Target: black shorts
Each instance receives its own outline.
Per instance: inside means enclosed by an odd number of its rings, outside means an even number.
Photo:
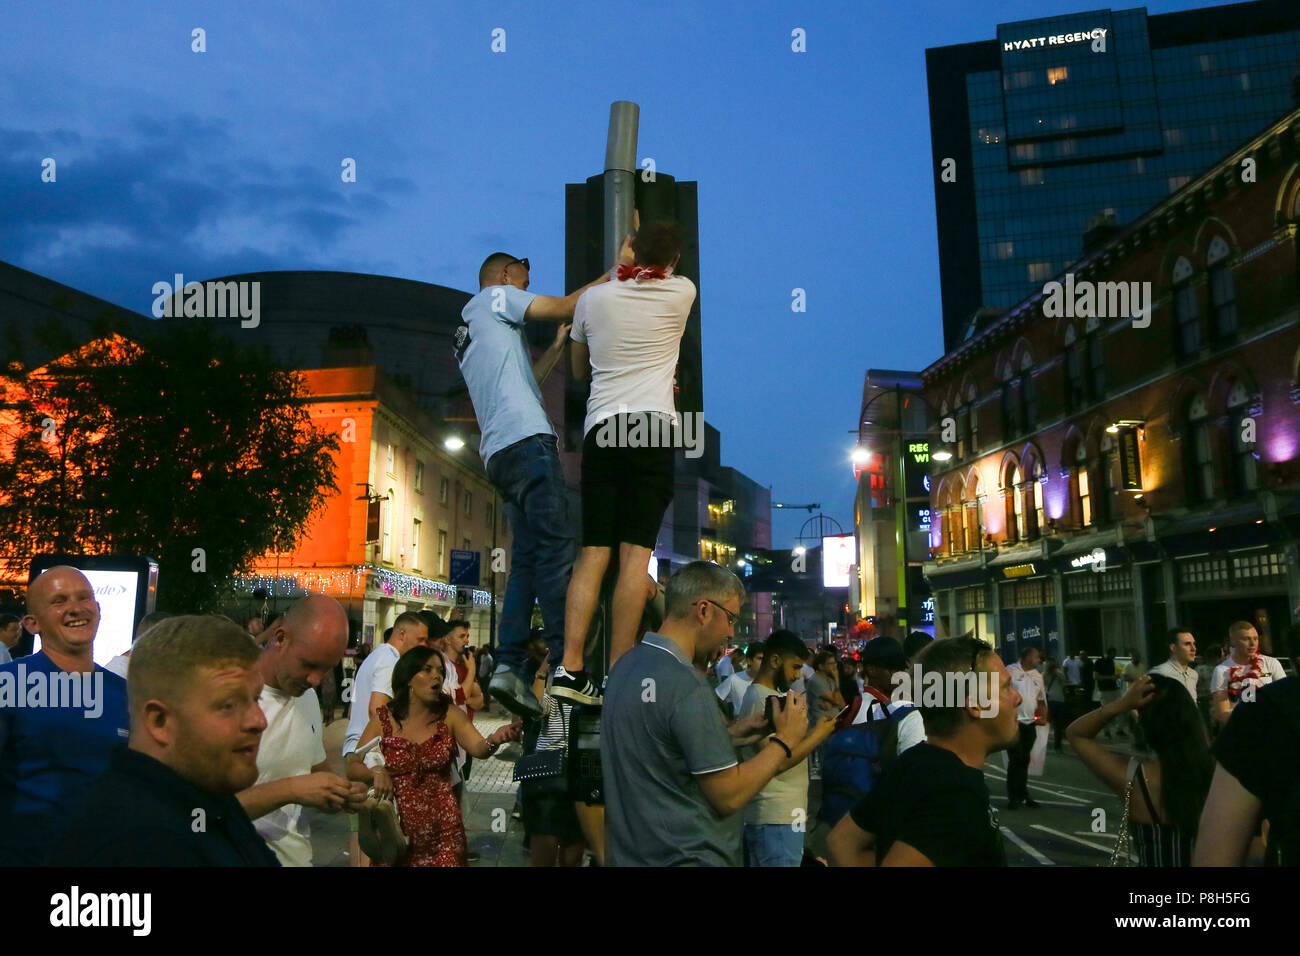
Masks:
[[[535,785],[546,781],[524,781],[521,785],[522,817],[525,847],[533,835],[546,835],[556,837],[565,845],[583,842],[584,838],[573,801],[564,790],[544,789],[540,792],[533,792],[539,789]]]
[[[616,549],[621,542],[654,550],[664,515],[674,495],[674,447],[602,447],[598,440],[601,435],[635,435],[629,423],[616,422],[623,427],[603,429],[604,422],[593,427],[584,439],[581,472],[582,543],[584,547],[605,547]],[[649,416],[632,414],[615,418],[644,420]]]

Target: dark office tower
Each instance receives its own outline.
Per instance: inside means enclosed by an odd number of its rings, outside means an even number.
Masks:
[[[678,412],[703,412],[702,387],[700,301],[703,294],[699,269],[697,182],[677,182],[672,176],[656,173],[654,182],[643,182],[643,173],[638,172],[636,178],[636,203],[643,223],[669,218],[680,225],[683,241],[683,254],[675,272],[692,280],[700,291],[692,307],[680,348],[676,400]],[[582,184],[567,184],[566,189],[566,289],[577,288],[599,275],[604,265],[602,261],[603,176],[595,175]],[[569,448],[580,448],[588,390],[585,384],[571,381],[566,396],[565,421]]]
[[[997,39],[927,50],[945,350],[952,350],[976,328],[980,319],[1003,311],[1041,287],[1083,252],[1085,232],[1094,240],[1127,223],[1181,187],[1216,160],[1296,106],[1296,76],[1300,69],[1300,1],[1263,0],[1147,17],[1145,8],[1097,11],[998,25]]]

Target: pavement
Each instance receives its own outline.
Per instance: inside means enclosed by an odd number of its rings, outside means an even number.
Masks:
[[[463,813],[469,850],[480,857],[471,866],[527,866],[528,858],[524,848],[522,822],[511,817],[518,785],[512,781],[514,762],[521,753],[518,743],[510,743],[488,760],[473,760],[464,795]],[[326,814],[309,808],[306,812],[310,822],[315,866],[349,866],[349,821],[345,814]],[[336,772],[343,773],[341,749],[347,726],[347,720],[337,719],[327,725],[324,736],[327,759]],[[509,721],[508,715],[495,704],[491,712],[475,714],[475,726],[484,737]]]

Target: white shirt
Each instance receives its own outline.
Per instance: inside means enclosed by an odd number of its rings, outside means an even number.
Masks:
[[[1067,684],[1072,685],[1078,685],[1081,683],[1082,671],[1082,663],[1080,659],[1076,657],[1069,657],[1062,665],[1064,670]]]
[[[724,681],[735,673],[734,665],[729,655],[724,655],[718,662],[715,669],[720,682]]]
[[[752,682],[752,678],[744,671],[735,673],[719,684],[715,691],[720,700],[731,704],[733,716],[739,717],[745,694]]]
[[[1190,666],[1185,667],[1177,663],[1173,659],[1169,659],[1164,662],[1150,669],[1149,674],[1158,674],[1180,682],[1187,690],[1193,701],[1197,701],[1198,679],[1196,669]]]
[[[1251,678],[1245,682],[1258,688],[1274,681],[1285,679],[1286,675],[1279,661],[1272,657],[1260,653],[1259,657],[1261,674],[1260,678]],[[1211,694],[1229,690],[1231,669],[1250,665],[1237,665],[1230,656],[1214,669],[1211,679]],[[1229,696],[1233,708],[1242,698]]]
[[[1020,724],[1031,724],[1035,722],[1035,714],[1039,700],[1046,704],[1045,686],[1042,674],[1036,669],[1027,671],[1017,662],[1007,667],[1014,687],[1022,697],[1017,716]]]
[[[441,692],[452,700],[454,705],[468,717],[469,711],[467,704],[455,704],[457,693],[460,687],[458,672],[454,661],[447,654],[442,654],[445,671],[445,676]],[[462,773],[463,767],[468,755],[457,743],[457,757],[454,768],[455,783],[463,779]]]
[[[583,435],[601,421],[623,412],[657,412],[676,418],[673,396],[673,379],[679,358],[680,343],[697,290],[687,277],[671,275],[664,279],[611,281],[593,287],[582,294],[577,303],[570,339],[588,345],[592,375]]]
[[[258,784],[309,774],[313,767],[325,761],[326,756],[323,744],[323,723],[317,695],[311,688],[296,698],[264,685],[258,702],[268,722],[262,734],[257,756]],[[306,867],[312,864],[310,829],[301,804],[287,804],[255,820],[254,826],[284,866]]]
[[[125,679],[128,677],[128,672],[130,659],[128,655],[122,654],[114,657],[104,665],[105,669]]]
[[[853,721],[854,725],[866,723],[869,715],[871,720],[876,721],[884,719],[901,707],[913,707],[912,711],[899,720],[897,731],[897,754],[901,754],[910,747],[926,740],[926,736],[923,719],[920,711],[914,704],[902,700],[890,702],[887,713],[882,704],[877,701],[867,707],[864,698],[864,706],[860,707]]]
[[[342,750],[344,756],[354,751],[369,721],[369,701],[372,693],[380,693],[392,697],[392,671],[400,656],[399,652],[390,644],[385,643],[375,648],[359,667],[355,679],[347,732]]]

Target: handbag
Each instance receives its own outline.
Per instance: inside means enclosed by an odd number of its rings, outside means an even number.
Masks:
[[[512,780],[519,782],[560,777],[566,774],[568,766],[568,750],[567,746],[568,736],[567,719],[562,706],[560,712],[563,734],[562,739],[566,741],[566,746],[546,750],[520,756],[515,763]]]
[[[381,800],[377,798],[373,786],[368,792],[368,801],[358,812],[358,847],[369,857],[386,866],[393,866],[405,854],[410,841],[402,829],[395,795]],[[355,752],[362,757],[377,756],[378,760],[373,764],[367,759],[367,766],[378,767],[385,766],[379,745],[382,738],[377,737]]]
[[[1140,766],[1138,759],[1132,758],[1128,768],[1128,777],[1125,791],[1122,817],[1115,847],[1110,858],[1108,865],[1112,867],[1125,867],[1132,866],[1130,827],[1130,810],[1136,773]]]

